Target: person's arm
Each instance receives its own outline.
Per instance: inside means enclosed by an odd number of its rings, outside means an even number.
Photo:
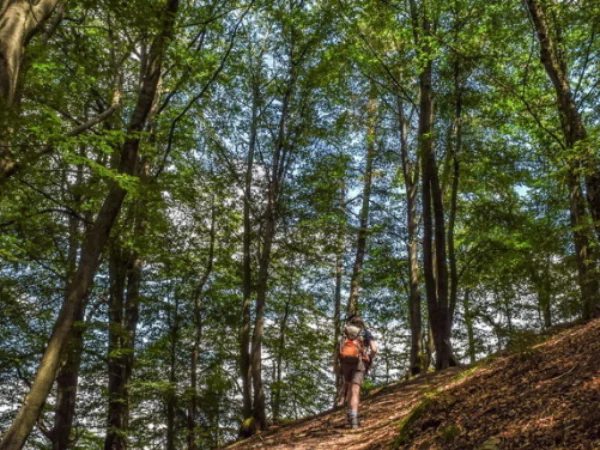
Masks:
[[[378,350],[377,342],[376,341],[373,335],[369,331],[365,329],[365,335],[367,342],[368,340],[368,344],[370,351],[370,358],[373,359]]]
[[[371,339],[369,344],[371,352],[371,358],[373,358],[376,354],[378,350],[377,342],[373,339]]]

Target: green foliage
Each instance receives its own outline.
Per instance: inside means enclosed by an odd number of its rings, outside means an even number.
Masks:
[[[146,163],[149,174],[123,175],[118,161],[138,99],[141,75],[166,1],[70,1],[64,17],[53,26],[59,10],[27,44],[16,109],[0,113],[0,149],[23,164],[16,174],[0,183],[0,432],[7,429],[35,371],[94,223],[111,186],[120,185],[127,193],[86,300],[84,344],[81,358],[73,448],[102,448],[108,407],[107,359],[133,356],[128,437],[131,448],[163,447],[170,405],[177,449],[185,445],[188,405],[197,400],[196,432],[198,448],[215,448],[237,436],[239,427],[253,428],[242,416],[239,342],[243,291],[243,193],[253,128],[256,140],[249,200],[253,318],[261,255],[264,249],[265,213],[277,148],[288,150],[276,210],[276,229],[270,262],[262,341],[262,369],[268,416],[277,408],[282,423],[331,408],[334,388],[332,368],[336,270],[341,270],[341,308],[343,317],[356,253],[367,139],[375,140],[373,190],[359,300],[364,318],[380,344],[380,352],[363,390],[367,392],[400,378],[407,371],[410,346],[407,204],[401,150],[403,144],[411,171],[419,175],[419,74],[431,60],[435,101],[433,138],[448,225],[455,161],[460,166],[454,235],[458,286],[452,341],[458,360],[480,359],[506,347],[530,357],[541,330],[579,315],[581,304],[573,231],[590,234],[594,253],[599,248],[592,221],[588,217],[575,229],[570,222],[567,180],[572,170],[584,179],[596,171],[600,138],[598,98],[598,7],[592,2],[557,2],[552,8],[576,103],[586,125],[587,138],[566,147],[554,88],[539,59],[539,46],[522,2],[430,1],[432,36],[421,35],[408,2],[183,1],[166,57],[154,112],[140,132],[140,167]],[[108,348],[109,329],[125,335],[108,317],[115,284],[110,271],[111,252],[138,253],[143,261],[135,349]],[[433,393],[401,423],[400,443],[424,409],[444,399]],[[208,267],[212,208],[215,212],[215,244],[212,270],[198,295],[200,281]],[[191,389],[190,361],[197,334],[201,333],[196,390]],[[376,135],[367,138],[366,112],[370,99],[377,103]],[[119,98],[115,112],[77,134],[72,131],[102,115]],[[48,439],[37,429],[30,440],[32,448],[48,448]],[[440,431],[440,440],[449,444],[460,430],[452,424]],[[48,405],[39,422],[51,425],[55,415]],[[420,273],[424,325],[427,321],[426,295]],[[399,119],[406,118],[405,140],[401,143]],[[424,210],[418,194],[417,215]]]

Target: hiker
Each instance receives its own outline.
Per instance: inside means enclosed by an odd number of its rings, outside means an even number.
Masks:
[[[344,335],[340,341],[337,353],[340,367],[340,372],[343,378],[347,411],[346,421],[346,425],[353,429],[357,429],[360,425],[358,419],[358,412],[360,389],[364,381],[365,374],[367,373],[377,352],[377,347],[376,342],[372,334],[366,329],[365,324],[361,317],[353,314],[347,321],[344,331]]]

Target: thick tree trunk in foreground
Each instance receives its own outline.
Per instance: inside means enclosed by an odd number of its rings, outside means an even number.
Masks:
[[[351,277],[350,288],[350,293],[347,306],[347,314],[350,316],[359,312],[359,292],[363,269],[368,231],[369,215],[372,186],[372,176],[376,142],[376,119],[377,109],[376,100],[372,98],[369,101],[367,115],[367,126],[366,151],[365,169],[363,187],[363,197],[357,241],[357,247],[356,256]]]
[[[42,0],[36,3],[28,0],[18,0],[10,2],[4,2],[0,4],[0,143],[4,145],[0,150],[0,176],[10,175],[18,170],[15,158],[9,147],[5,147],[7,138],[12,132],[10,123],[16,113],[21,82],[24,56],[26,47],[30,40],[41,30],[43,25],[52,14],[60,0]]]
[[[113,184],[91,229],[87,236],[76,275],[69,287],[67,296],[59,314],[30,391],[26,397],[13,423],[4,435],[0,444],[0,450],[18,450],[22,448],[38,417],[54,382],[63,350],[74,323],[77,311],[91,286],[98,264],[99,258],[107,241],[114,222],[120,211],[126,191],[118,185]],[[140,141],[139,133],[143,130],[155,96],[166,46],[172,32],[176,12],[179,4],[178,0],[169,0],[165,13],[161,31],[154,40],[146,67],[144,79],[128,129],[128,135],[122,148],[119,173],[134,175]]]
[[[0,11],[0,108],[10,108],[15,98],[20,77],[20,72],[26,45],[30,40],[41,28],[53,12],[60,0],[42,0],[36,3],[26,0],[18,0],[9,3],[5,10]]]
[[[419,156],[417,155],[415,164],[410,160],[408,152],[408,124],[404,112],[404,106],[400,100],[398,102],[400,133],[401,160],[407,200],[407,220],[408,240],[407,247],[409,263],[409,296],[409,302],[411,338],[410,365],[410,371],[412,375],[417,375],[425,371],[421,345],[422,335],[421,294],[419,284],[418,237],[418,199],[419,165]]]

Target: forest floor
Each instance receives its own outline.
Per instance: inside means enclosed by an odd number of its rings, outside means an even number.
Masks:
[[[272,428],[268,432],[231,445],[226,449],[243,450],[263,448],[276,449],[349,449],[364,450],[387,449],[422,450],[533,450],[544,449],[577,450],[600,450],[600,319],[585,324],[556,329],[542,336],[527,334],[515,338],[510,348],[470,368],[462,369],[455,368],[387,386],[370,392],[361,402],[360,413],[362,428],[355,431],[344,429],[344,411],[340,409]]]

